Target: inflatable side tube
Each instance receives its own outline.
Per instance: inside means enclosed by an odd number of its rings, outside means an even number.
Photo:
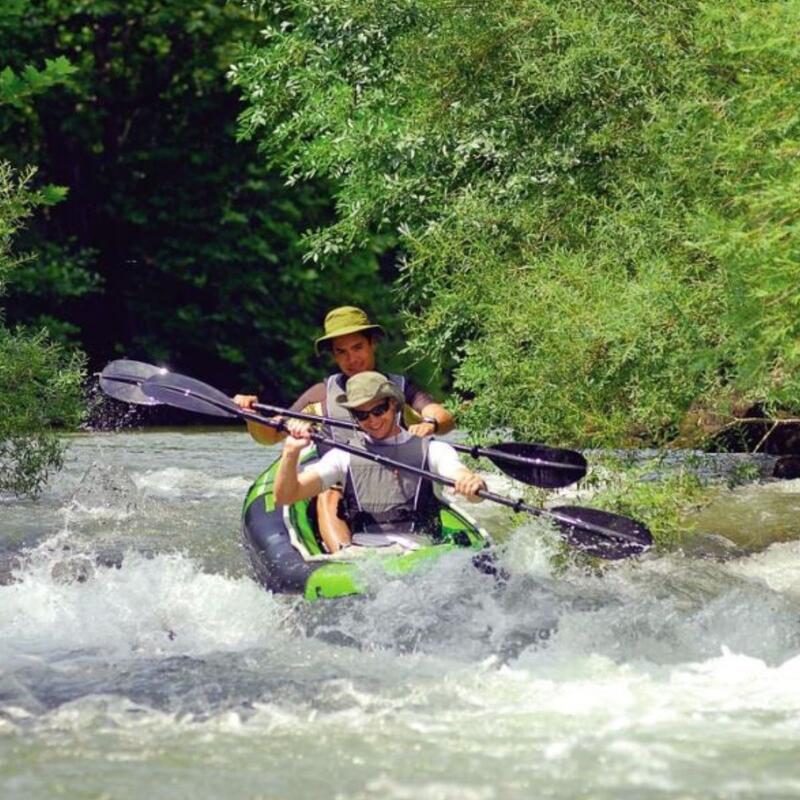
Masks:
[[[306,562],[298,551],[292,545],[284,523],[282,509],[268,511],[263,502],[252,502],[244,513],[242,528],[242,537],[257,579],[266,589],[278,593],[303,594],[310,575],[320,566]]]

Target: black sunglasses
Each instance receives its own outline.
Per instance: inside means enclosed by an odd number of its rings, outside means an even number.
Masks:
[[[384,402],[367,411],[361,410],[351,409],[351,414],[359,421],[366,421],[370,415],[377,418],[385,414],[389,408],[390,404],[390,399],[386,399]]]

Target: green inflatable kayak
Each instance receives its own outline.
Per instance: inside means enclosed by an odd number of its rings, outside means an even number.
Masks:
[[[483,550],[490,542],[488,534],[465,512],[438,498],[433,523],[427,532],[430,542],[411,550],[404,550],[398,545],[377,548],[354,545],[332,555],[325,553],[316,528],[315,513],[315,499],[299,502],[287,507],[276,506],[271,492],[278,465],[276,460],[252,485],[245,500],[242,518],[242,537],[257,580],[269,591],[281,594],[302,595],[307,599],[332,598],[363,593],[367,590],[365,566],[372,572],[376,564],[389,575],[407,574],[422,569],[433,560],[457,549]],[[302,459],[307,465],[318,457],[313,449]]]

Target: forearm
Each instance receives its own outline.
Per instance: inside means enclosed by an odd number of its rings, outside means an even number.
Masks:
[[[276,475],[273,487],[273,493],[276,504],[281,505],[288,505],[315,496],[323,490],[322,482],[318,474],[312,469],[306,470],[300,473],[298,469],[300,449],[289,449],[288,443],[284,448]]]
[[[273,427],[261,424],[250,419],[246,419],[247,428],[250,435],[256,442],[266,445],[273,445],[282,440],[285,434]],[[249,394],[237,394],[232,398],[234,403],[243,411],[251,413],[258,402],[258,396]]]
[[[267,445],[273,445],[283,440],[286,434],[272,427],[257,423],[247,419],[246,425],[249,433],[254,440],[260,444]]]
[[[453,416],[448,410],[438,403],[430,403],[423,408],[420,412],[423,418],[434,418],[438,422],[436,433],[442,435],[448,433],[454,429],[455,425],[455,421]]]
[[[284,450],[280,460],[273,487],[273,493],[276,504],[281,505],[287,505],[297,501],[300,488],[298,478],[299,451],[292,451],[288,452]]]
[[[482,498],[476,493],[480,490],[485,490],[486,486],[485,482],[480,476],[466,468],[462,468],[456,473],[455,478],[456,482],[454,488],[457,493],[465,497],[468,501],[473,503],[482,501]]]

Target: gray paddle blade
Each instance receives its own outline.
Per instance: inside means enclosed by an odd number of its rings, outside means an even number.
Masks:
[[[141,391],[155,401],[193,412],[228,418],[233,418],[242,415],[238,406],[226,395],[215,388],[195,379],[175,373],[153,376],[141,384]]]
[[[548,511],[554,517],[562,535],[569,544],[587,555],[609,560],[618,560],[642,554],[653,545],[652,535],[646,526],[638,521],[602,510],[575,506],[559,506]]]
[[[140,385],[149,378],[158,375],[169,374],[167,369],[142,362],[125,359],[120,359],[109,363],[99,375],[99,381],[101,389],[105,394],[115,399],[132,404],[152,406],[157,405],[159,401],[147,395],[141,390]]]

